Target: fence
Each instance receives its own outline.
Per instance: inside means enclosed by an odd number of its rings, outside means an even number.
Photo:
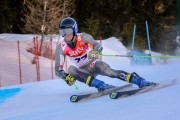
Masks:
[[[38,37],[29,38],[32,40],[24,40],[26,41],[18,40],[10,41],[0,40],[0,50],[1,48],[0,61],[1,65],[0,66],[0,87],[12,85],[20,84],[45,80],[54,79],[58,78],[54,73],[54,58],[55,60],[54,52],[57,45],[57,42],[53,42],[52,39],[48,39],[43,42],[42,49],[40,49],[41,45],[41,41]],[[100,44],[102,44],[102,37],[100,37]],[[100,58],[102,61],[102,56]],[[28,37],[30,36],[25,36]]]
[[[47,54],[45,54],[49,57],[45,57],[39,56],[39,43],[38,37],[34,38],[32,39],[34,40],[24,41],[8,41],[0,40],[0,47],[1,51],[0,58],[0,87],[12,85],[25,83],[39,81],[45,80],[52,79],[56,78],[54,74],[54,67],[53,69],[54,61],[54,55],[53,44],[56,45],[56,43],[52,43],[52,39],[46,41],[44,46],[43,47],[43,48]],[[46,52],[46,51],[48,51],[50,52]]]

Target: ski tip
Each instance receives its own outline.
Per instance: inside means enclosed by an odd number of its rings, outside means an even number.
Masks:
[[[70,97],[70,101],[75,103],[76,102],[78,101],[78,95],[73,95]]]
[[[114,91],[110,93],[110,98],[113,99],[117,99],[118,95],[118,94],[119,93]]]

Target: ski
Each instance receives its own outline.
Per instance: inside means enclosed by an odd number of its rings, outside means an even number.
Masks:
[[[87,100],[92,99],[106,95],[107,95],[112,92],[115,91],[124,90],[124,89],[132,86],[132,84],[126,84],[126,85],[118,87],[107,89],[103,91],[99,92],[92,93],[81,95],[73,95],[70,97],[70,101],[73,102],[77,102]]]
[[[156,90],[168,87],[176,84],[177,82],[177,80],[172,80],[170,81],[161,83],[155,84],[157,85],[148,86],[146,87],[133,90],[123,91],[119,91],[121,92],[115,91],[111,92],[109,96],[110,96],[111,99],[117,99],[127,97],[134,95],[141,94],[147,92]]]

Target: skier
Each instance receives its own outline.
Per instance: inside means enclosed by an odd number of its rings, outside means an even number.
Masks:
[[[152,82],[145,81],[145,79],[139,76],[135,73],[128,73],[124,71],[111,69],[109,65],[98,58],[98,55],[102,52],[103,48],[100,43],[96,42],[91,35],[84,33],[78,33],[78,28],[77,23],[73,18],[69,17],[63,19],[60,23],[59,28],[60,35],[65,38],[59,43],[59,44],[56,49],[55,56],[56,54],[55,61],[55,72],[57,76],[65,80],[68,85],[72,86],[75,82],[77,80],[86,84],[91,87],[97,88],[99,92],[100,91],[114,87],[114,86],[107,84],[106,83],[102,81],[97,79],[96,76],[99,75],[108,76],[112,78],[118,78],[124,81],[138,85],[141,88],[145,86],[148,86],[156,84]]]

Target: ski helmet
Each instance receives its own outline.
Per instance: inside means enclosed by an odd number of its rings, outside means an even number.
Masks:
[[[64,37],[65,35],[73,33],[74,36],[76,36],[78,31],[77,23],[76,22],[73,18],[69,17],[65,18],[61,21],[61,22],[59,26],[59,29],[60,35]]]

